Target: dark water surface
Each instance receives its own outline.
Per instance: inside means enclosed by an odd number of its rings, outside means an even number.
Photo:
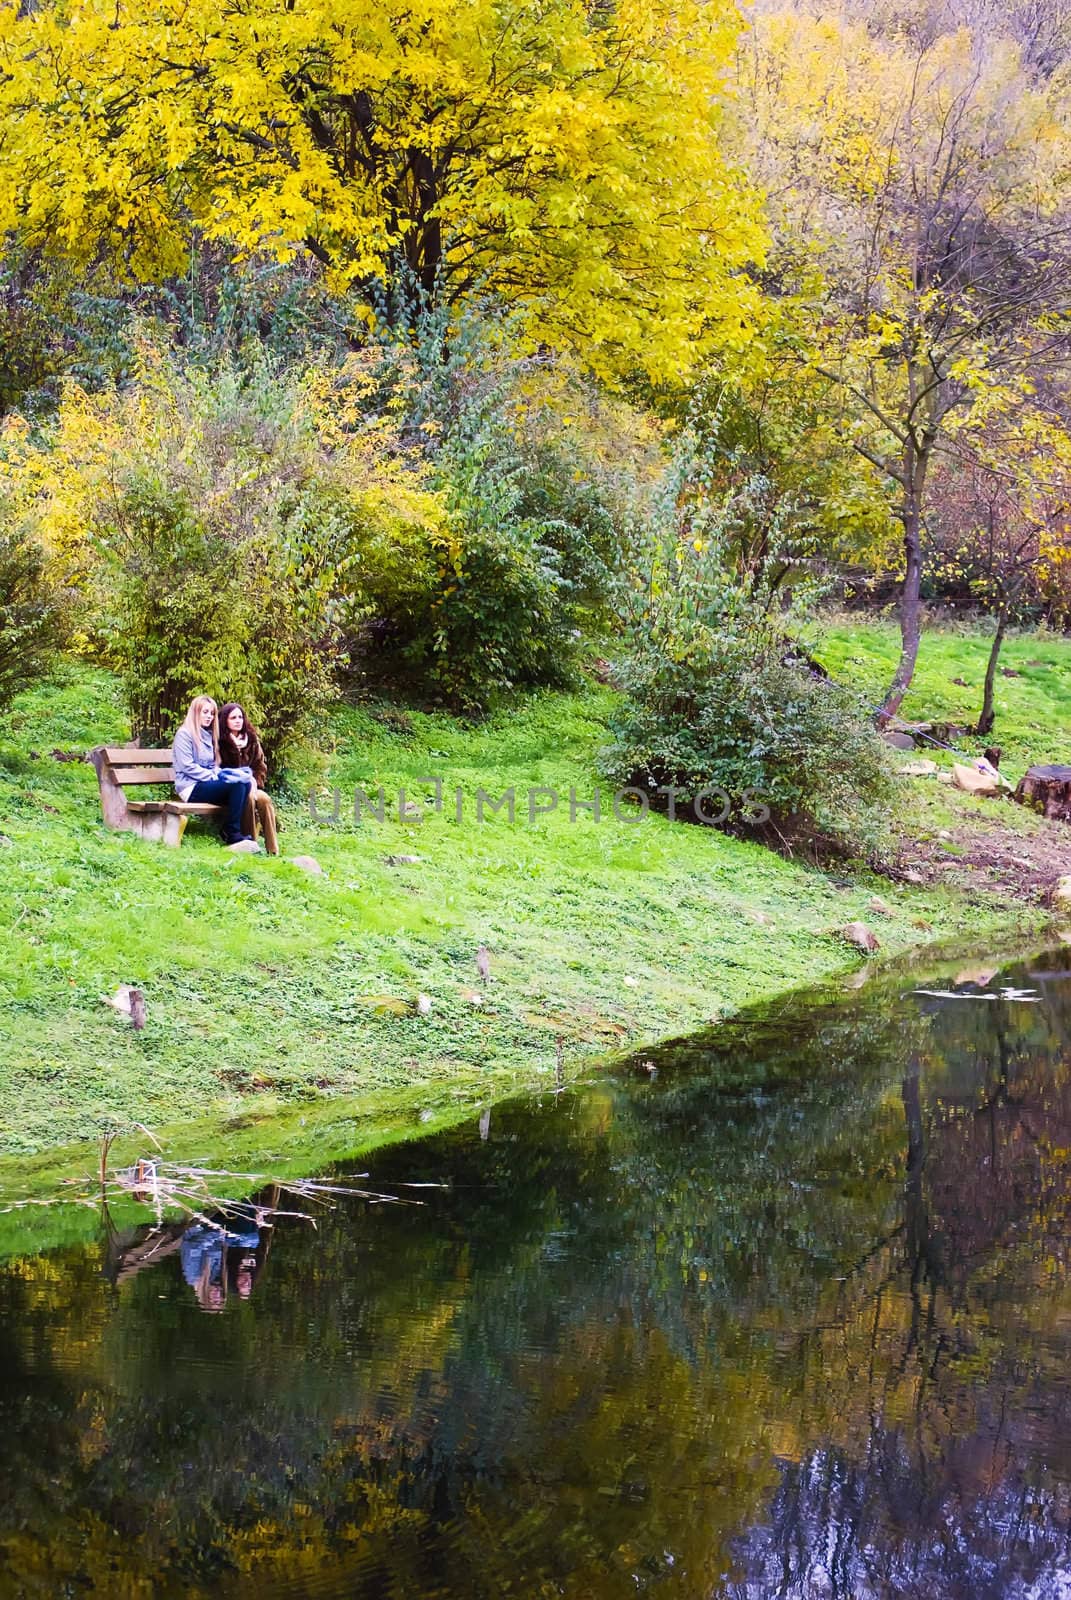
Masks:
[[[942,999],[885,990],[799,1005],[636,1064],[585,1088],[493,1111],[488,1121],[385,1151],[371,1165],[375,1187],[438,1180],[424,1207],[368,1207],[347,1198],[317,1228],[287,1221],[216,1260],[196,1237],[144,1258],[144,1231],[10,1263],[0,1271],[0,1586],[2,1595],[429,1597],[895,1597],[1042,1600],[1071,1597],[1071,1295],[1067,1236],[1071,1183],[1071,970],[1065,950],[1000,974],[983,993],[1012,983],[1030,996]]]

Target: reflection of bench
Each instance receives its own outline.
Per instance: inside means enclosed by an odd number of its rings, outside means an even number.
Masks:
[[[128,800],[124,789],[131,786],[174,784],[171,750],[98,747],[90,752],[90,759],[97,773],[105,824],[110,828],[134,832],[147,839],[160,840],[171,846],[179,846],[188,819],[192,816],[223,818],[224,809],[216,805],[188,803],[175,799]]]

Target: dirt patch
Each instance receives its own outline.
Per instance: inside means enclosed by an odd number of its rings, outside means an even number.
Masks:
[[[1071,824],[1036,817],[1005,800],[993,800],[991,813],[966,816],[930,838],[900,836],[898,858],[888,875],[901,881],[941,884],[1002,899],[1047,904],[1056,880],[1071,873]]]

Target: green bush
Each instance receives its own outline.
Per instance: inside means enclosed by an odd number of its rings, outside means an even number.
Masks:
[[[542,542],[540,525],[516,521],[488,522],[451,487],[444,492],[447,508],[443,522],[406,522],[399,526],[387,518],[368,528],[352,578],[350,612],[355,655],[370,675],[405,681],[414,692],[426,693],[458,708],[476,711],[513,686],[567,682],[578,642],[557,552]]]
[[[267,536],[232,541],[208,521],[180,489],[146,473],[132,472],[97,544],[101,558],[93,576],[95,653],[117,669],[123,681],[135,735],[152,744],[168,741],[194,692],[239,699],[262,725],[269,754],[277,760],[305,720],[328,703],[338,648],[328,601],[303,585],[301,567],[292,561],[294,506],[279,507],[279,524]]]
[[[59,643],[59,614],[46,576],[44,557],[40,547],[31,540],[0,530],[0,709],[6,709],[16,695],[47,676],[52,666]]]
[[[363,625],[358,652],[371,670],[406,676],[414,687],[462,708],[480,708],[515,685],[564,684],[571,680],[584,634],[608,624],[622,537],[624,507],[634,497],[636,470],[649,472],[659,450],[653,431],[623,404],[609,401],[561,364],[516,354],[507,320],[485,310],[452,326],[441,308],[392,322],[382,345],[382,404],[398,413],[409,449],[427,463],[429,479],[443,506],[443,516],[431,525],[410,524],[386,538],[372,530],[354,574],[355,611]]]
[[[678,473],[672,476],[659,518],[645,529],[621,601],[626,646],[614,670],[623,698],[611,725],[612,742],[600,755],[600,773],[617,785],[632,785],[650,792],[671,785],[690,799],[707,786],[721,789],[731,800],[728,825],[749,826],[757,819],[751,802],[764,802],[782,835],[814,836],[842,848],[874,847],[884,823],[892,784],[886,752],[859,697],[823,677],[793,641],[808,602],[806,581],[797,582],[794,600],[786,601],[732,565],[731,551],[739,546],[737,518],[747,512],[736,496],[720,502],[704,499],[702,485]]]
[[[316,713],[330,697],[340,646],[337,606],[353,551],[350,474],[336,447],[330,380],[320,373],[279,373],[263,356],[241,363],[225,359],[207,368],[175,359],[151,344],[141,349],[138,383],[93,394],[70,387],[43,445],[15,428],[8,433],[9,513],[40,529],[75,598],[76,638],[83,650],[121,673],[135,734],[155,744],[168,741],[194,693],[240,699],[263,730],[272,757],[278,759],[304,719]]]

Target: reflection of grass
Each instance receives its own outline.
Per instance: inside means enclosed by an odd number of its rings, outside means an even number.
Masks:
[[[477,1079],[462,1087],[448,1080],[349,1097],[324,1097],[294,1105],[273,1105],[267,1097],[253,1097],[241,1114],[225,1121],[214,1115],[156,1128],[165,1158],[181,1150],[200,1165],[254,1171],[279,1179],[322,1173],[343,1160],[346,1172],[369,1171],[369,1185],[379,1186],[384,1152],[392,1145],[437,1134],[473,1117],[488,1098],[488,1085]],[[717,1094],[729,1097],[782,1092],[834,1095],[833,1081],[815,1075],[816,1035],[827,1039],[829,1022],[843,1017],[862,978],[862,1009],[850,1032],[857,1048],[877,1017],[884,1029],[902,994],[919,980],[916,957],[909,953],[872,971],[861,969],[847,981],[752,1007],[718,1030],[707,1030],[687,1042],[644,1047],[643,1053],[675,1071],[693,1064],[706,1076],[716,1055]],[[96,1237],[101,1227],[101,1209],[74,1203],[74,1197],[97,1191],[101,1147],[83,1143],[0,1161],[0,1259]],[[596,1065],[569,1069],[568,1087],[585,1084],[584,1108],[602,1126],[603,1107],[619,1093],[616,1080]],[[113,1169],[156,1154],[156,1146],[140,1131],[132,1128],[109,1145],[108,1162]],[[927,951],[926,980],[941,988],[963,972],[963,952],[953,947]],[[153,1208],[119,1195],[109,1203],[110,1221],[115,1228],[153,1221]],[[990,949],[988,965],[998,969],[1034,950],[1034,943]],[[250,1192],[249,1185],[230,1180],[218,1192],[240,1199]],[[678,1086],[685,1097],[695,1092],[685,1071]],[[824,1019],[818,1028],[793,1023],[796,1017]],[[665,1078],[660,1093],[663,1107],[673,1101]],[[413,1174],[420,1179],[437,1176],[422,1164]],[[851,1123],[840,1134],[850,1140]],[[909,1035],[897,1031],[901,1046]]]
[[[474,1114],[482,1096],[479,1083],[462,1090],[448,1083],[378,1093],[355,1099],[321,1098],[313,1102],[276,1106],[260,1096],[251,1101],[248,1112],[228,1120],[212,1115],[156,1129],[165,1151],[195,1152],[205,1166],[231,1165],[284,1180],[324,1171],[335,1161],[363,1162],[366,1155],[413,1137],[434,1134]],[[92,1191],[100,1157],[99,1146],[80,1143],[26,1157],[0,1160],[0,1259],[94,1236],[100,1229],[100,1207],[85,1207],[70,1197]],[[117,1167],[154,1154],[155,1146],[142,1133],[132,1129],[116,1138],[109,1149],[109,1165]],[[152,1209],[120,1196],[109,1201],[110,1222],[116,1227],[152,1221]],[[241,1198],[249,1192],[248,1183],[221,1182],[218,1193]]]
[[[251,1152],[272,1141],[265,1113],[355,1093],[462,1103],[551,1077],[560,1034],[570,1061],[693,1028],[751,1001],[859,963],[833,932],[851,918],[866,917],[875,886],[893,909],[878,929],[887,951],[920,942],[919,918],[930,924],[930,937],[983,932],[996,918],[941,892],[901,891],[838,873],[837,880],[703,829],[649,819],[636,824],[568,820],[568,791],[587,800],[610,695],[604,690],[534,696],[476,729],[419,713],[393,729],[363,711],[341,710],[328,731],[325,769],[350,799],[341,823],[316,826],[298,801],[284,808],[284,851],[315,853],[327,876],[309,878],[287,862],[229,856],[202,830],[176,853],[101,829],[95,778],[86,765],[54,763],[47,753],[125,737],[114,684],[105,675],[80,673],[18,702],[0,736],[0,888],[0,1128],[6,1152],[24,1155],[96,1133],[111,1122],[197,1125],[170,1154],[199,1154],[208,1127],[250,1132]],[[453,800],[422,823],[352,824],[353,785],[419,792],[429,772],[463,788],[465,824],[451,821]],[[545,784],[567,797],[557,813],[536,821],[472,820],[472,800],[479,785],[495,793]],[[148,996],[148,1026],[136,1034],[100,1002],[120,981],[139,984]],[[491,982],[481,979],[474,958],[481,943],[491,951]],[[419,855],[416,863],[387,865],[386,855]],[[416,1012],[418,993],[431,1000],[430,1015]]]

